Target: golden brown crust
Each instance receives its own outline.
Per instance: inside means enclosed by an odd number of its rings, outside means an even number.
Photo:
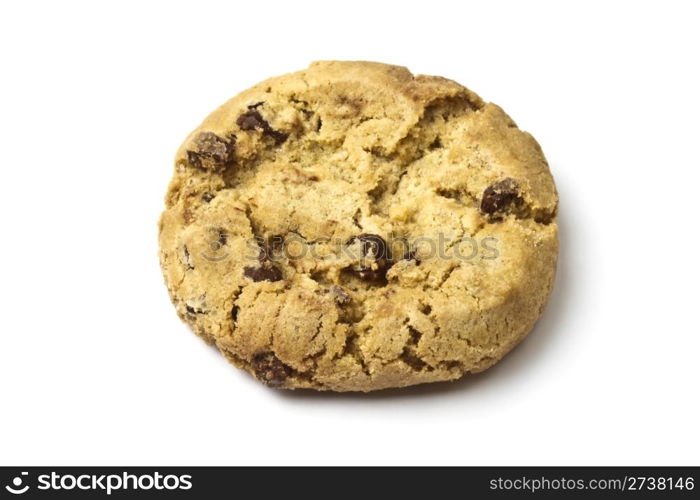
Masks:
[[[160,225],[161,263],[170,295],[180,315],[200,336],[215,344],[234,363],[274,387],[346,391],[364,391],[451,379],[486,369],[500,359],[529,332],[542,311],[553,284],[558,249],[555,187],[539,145],[501,110],[455,82],[443,78],[412,75],[404,68],[372,62],[314,62],[307,70],[266,80],[218,107],[186,140],[179,150]],[[440,256],[430,250],[433,245],[444,249]],[[374,254],[386,244],[385,256]]]

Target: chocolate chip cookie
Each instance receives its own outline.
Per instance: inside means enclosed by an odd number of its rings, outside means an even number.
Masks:
[[[180,317],[206,341],[214,344],[233,363],[270,387],[346,391],[365,391],[455,379],[491,367],[525,337],[542,312],[553,285],[558,251],[556,190],[543,153],[531,135],[520,130],[505,112],[454,81],[434,76],[412,75],[407,69],[377,62],[315,62],[307,70],[266,80],[226,102],[189,135],[176,155],[174,172],[159,225],[160,260],[168,291]]]

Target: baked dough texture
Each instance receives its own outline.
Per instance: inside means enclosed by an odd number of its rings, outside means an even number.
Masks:
[[[553,286],[558,250],[556,189],[541,148],[531,135],[519,129],[505,112],[454,81],[434,76],[412,75],[406,68],[378,63],[329,61],[312,63],[306,70],[266,80],[223,104],[186,138],[176,155],[174,172],[159,225],[160,261],[168,291],[179,316],[203,339],[215,345],[231,362],[272,387],[343,391],[366,391],[456,379],[492,366],[525,337],[540,316]]]

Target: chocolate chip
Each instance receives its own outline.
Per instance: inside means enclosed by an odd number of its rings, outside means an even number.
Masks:
[[[441,149],[443,147],[440,136],[436,136],[434,140],[432,141],[428,147],[431,150]]]
[[[283,384],[288,377],[292,374],[292,369],[281,361],[271,352],[261,352],[253,356],[251,365],[256,377],[265,384],[272,387],[278,387]]]
[[[228,235],[225,231],[225,230],[220,229],[219,231],[218,240],[217,240],[220,246],[221,247],[225,245],[226,245],[228,239]]]
[[[391,260],[391,256],[389,253],[388,247],[384,239],[380,236],[375,234],[364,233],[357,236],[354,236],[348,240],[347,244],[351,245],[357,241],[361,243],[362,254],[367,257],[370,257],[378,261],[381,260]]]
[[[266,135],[272,138],[276,144],[280,144],[286,141],[288,134],[274,129],[269,124],[255,107],[248,107],[250,108],[239,116],[236,121],[237,125],[244,131],[249,131],[259,129]]]
[[[235,304],[232,308],[231,313],[231,317],[234,324],[237,322],[237,319],[240,307],[236,305]]]
[[[352,271],[363,280],[374,282],[383,281],[386,277],[386,273],[392,264],[391,255],[388,247],[385,241],[380,235],[364,233],[348,239],[347,245],[351,245],[359,241],[361,246],[361,250],[364,257],[368,258],[371,262],[368,264],[364,262],[351,267]]]
[[[215,195],[211,193],[204,193],[201,198],[204,202],[208,203],[212,201],[214,199]]]
[[[256,242],[259,248],[258,259],[260,266],[248,266],[244,267],[244,275],[256,282],[265,281],[275,282],[283,279],[283,275],[280,269],[272,264],[273,252],[284,240],[282,236],[274,235],[267,239],[257,236]]]
[[[280,131],[278,131],[268,127],[268,129],[264,130],[264,133],[273,138],[273,139],[277,145],[284,143],[288,139],[288,134]]]
[[[388,270],[388,267],[381,267],[374,269],[365,266],[358,269],[352,269],[358,277],[365,281],[372,282],[380,282],[386,279],[386,274]]]
[[[270,125],[263,119],[261,115],[258,111],[253,109],[249,109],[249,110],[241,114],[238,118],[236,122],[237,124],[242,130],[247,131],[253,130],[257,128],[264,129]]]
[[[187,155],[189,163],[196,168],[205,169],[216,169],[224,167],[230,164],[234,158],[235,136],[231,136],[228,140],[222,138],[211,132],[202,132],[193,141],[193,149],[187,151]]]
[[[506,178],[486,188],[483,194],[481,204],[481,211],[486,214],[506,213],[512,208],[521,205],[523,201],[519,194],[518,185],[514,179],[510,178]]]
[[[244,267],[244,276],[245,276],[251,279],[255,282],[266,281],[274,282],[282,280],[283,278],[282,272],[276,267],[268,262],[266,262],[257,267],[248,266]]]
[[[323,293],[328,293],[332,294],[333,299],[340,305],[344,305],[350,302],[351,298],[349,294],[341,287],[337,285],[332,285],[327,289],[323,290]]]

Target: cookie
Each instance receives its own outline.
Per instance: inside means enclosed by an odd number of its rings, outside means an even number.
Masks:
[[[456,379],[492,366],[525,337],[541,314],[553,285],[558,251],[556,189],[541,149],[532,136],[518,128],[505,112],[459,84],[444,78],[411,74],[406,68],[376,62],[314,62],[308,69],[264,81],[223,104],[188,136],[175,156],[175,169],[159,224],[160,261],[168,291],[179,315],[201,338],[215,345],[230,361],[270,387],[344,391],[366,391]]]

